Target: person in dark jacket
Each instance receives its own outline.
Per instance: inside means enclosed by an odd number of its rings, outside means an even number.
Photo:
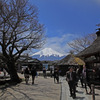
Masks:
[[[46,72],[46,68],[44,66],[43,69],[43,74],[44,78],[47,78]]]
[[[66,71],[66,79],[68,83],[70,92],[70,96],[74,98],[72,99],[76,98],[76,72],[74,72],[72,66],[67,73]]]
[[[56,67],[54,70],[54,84],[56,79],[57,83],[59,83],[59,71]]]
[[[29,78],[29,71],[28,66],[24,71],[24,75],[26,84],[28,84]]]
[[[35,77],[37,74],[36,68],[34,67],[33,66],[31,70],[32,80],[32,84],[34,84]]]
[[[91,84],[90,80],[89,75],[90,72],[94,73],[96,71],[92,69],[87,69],[85,65],[83,65],[82,75],[82,79],[85,86],[86,94],[88,94],[87,87],[88,86],[90,90],[89,94],[91,94],[92,93]]]

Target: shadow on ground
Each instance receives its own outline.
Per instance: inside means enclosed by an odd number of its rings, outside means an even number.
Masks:
[[[13,97],[13,100],[19,100],[18,97],[19,99],[18,95],[14,94],[15,93],[14,92],[19,94],[21,95],[20,100],[23,99],[24,100],[25,99],[26,100],[27,97],[27,100],[35,100],[29,97],[31,96],[26,95],[28,94],[24,92],[26,91],[25,90],[21,88],[22,89],[19,88],[20,84],[21,83],[15,83],[10,80],[8,80],[0,82],[0,100],[12,100]],[[34,84],[35,86],[38,84]],[[11,91],[15,91],[13,92]],[[24,84],[23,83],[23,85],[24,85]],[[25,85],[26,85],[26,84],[25,83]],[[10,97],[9,98],[9,96],[10,96]],[[12,99],[9,99],[10,98]]]

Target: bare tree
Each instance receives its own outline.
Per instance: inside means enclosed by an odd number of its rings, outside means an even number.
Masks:
[[[31,48],[32,49],[39,48],[43,45],[44,37],[44,27],[43,25],[39,23],[38,18],[38,11],[36,7],[32,5],[29,4],[28,0],[0,0],[0,47],[2,56],[1,57],[3,61],[7,64],[9,71],[12,82],[13,81],[19,82],[20,80],[19,76],[17,74],[16,68],[15,64],[18,59],[22,53],[23,53],[27,50]]]
[[[67,44],[72,48],[72,50],[74,53],[78,53],[86,48],[91,45],[96,38],[96,34],[92,33],[94,34],[89,34],[81,38],[78,38]]]

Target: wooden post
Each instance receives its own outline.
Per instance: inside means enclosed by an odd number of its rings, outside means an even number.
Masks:
[[[91,85],[92,91],[92,100],[95,100],[95,88],[94,84]]]

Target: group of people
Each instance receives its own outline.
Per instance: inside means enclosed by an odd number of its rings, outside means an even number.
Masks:
[[[30,71],[28,67],[24,70],[24,75],[26,84],[28,84],[29,78],[31,73],[32,79],[32,84],[34,84],[35,77],[37,74],[36,68],[34,67],[30,68],[32,69]]]
[[[78,67],[76,71],[72,66],[71,68],[70,66],[69,71],[66,72],[66,80],[68,83],[70,92],[70,96],[74,98],[76,98],[76,92],[77,92],[76,88],[78,85],[78,81],[80,80],[82,87],[85,87],[86,93],[87,94],[92,92],[91,85],[91,83],[89,81],[88,74],[91,70],[91,72],[95,72],[95,70],[89,69],[88,70],[84,64],[82,69],[81,71]],[[32,84],[34,84],[35,77],[37,74],[36,68],[34,67],[30,68],[32,69],[30,71],[28,67],[24,70],[25,81],[27,85],[28,84],[30,73],[32,77]],[[59,83],[59,72],[58,68],[55,68],[54,71],[53,75],[54,77],[54,83],[57,83],[55,82]],[[43,73],[45,79],[46,76],[46,70],[47,69],[43,68]],[[90,92],[87,91],[87,86],[90,88]]]
[[[50,76],[51,78],[54,77],[54,83],[59,83],[59,69],[58,68],[54,68],[54,72],[54,74],[52,69],[50,69]],[[44,78],[47,78],[46,69],[47,68],[43,67],[43,74]]]
[[[78,85],[78,81],[80,80],[82,87],[85,87],[86,93],[87,94],[88,94],[87,87],[88,86],[90,90],[89,94],[92,93],[91,84],[91,82],[90,82],[88,73],[91,72],[95,72],[95,70],[91,69],[87,69],[85,65],[84,64],[82,70],[79,69],[79,68],[76,70],[75,71],[73,67],[71,67],[70,66],[69,71],[66,72],[66,79],[68,83],[70,92],[70,96],[74,98],[76,98],[76,92],[77,92],[76,88]]]
[[[79,69],[81,68],[77,68],[76,70],[72,67],[70,67],[68,71],[66,73],[66,80],[68,83],[70,92],[70,96],[74,98],[72,99],[76,98],[76,92],[77,92],[76,88],[78,85],[78,81],[80,80],[82,87],[85,87],[86,93],[87,94],[92,92],[91,86],[91,82],[89,82],[89,78],[88,75],[89,77],[88,73],[91,72],[95,72],[95,70],[91,69],[87,69],[85,65],[84,64],[82,70]],[[34,84],[35,77],[37,74],[36,68],[34,67],[30,68],[32,69],[30,71],[28,67],[24,70],[25,81],[27,85],[28,84],[30,73],[32,77],[32,84]],[[55,68],[54,71],[53,75],[54,79],[54,83],[57,83],[55,82],[59,83],[59,72],[58,68]],[[45,79],[46,77],[46,70],[47,69],[43,68],[43,73]],[[90,90],[88,93],[87,89],[87,85],[88,86]]]
[[[32,84],[34,84],[35,77],[37,74],[36,68],[34,67],[31,68],[31,70],[27,67],[26,67],[23,72],[24,74],[26,84],[28,84],[29,78],[31,73],[32,79]],[[56,68],[54,69],[54,73],[51,73],[51,70],[50,73],[51,79],[53,75],[54,79],[54,83],[59,83],[59,72],[58,68]],[[44,78],[47,78],[46,69],[47,68],[43,67],[43,74]]]

